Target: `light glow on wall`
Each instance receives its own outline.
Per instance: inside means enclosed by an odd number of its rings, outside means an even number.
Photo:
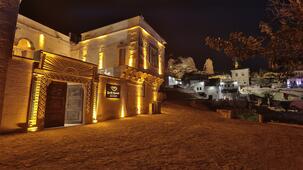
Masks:
[[[144,56],[143,61],[143,65],[144,69],[148,69],[147,55],[147,48],[145,45],[143,48],[143,58]]]
[[[31,49],[32,47],[32,46],[29,40],[25,39],[21,39],[21,41],[20,39],[17,45],[18,48],[25,49]]]
[[[123,102],[121,105],[121,109],[120,118],[125,118],[125,106]]]
[[[35,77],[36,77],[36,81],[35,79],[33,90],[34,89],[33,93],[31,110],[28,122],[28,130],[29,132],[33,132],[38,130],[37,125],[37,118],[39,102],[40,92],[41,85],[41,81],[42,75],[37,74]]]
[[[134,50],[130,50],[129,53],[130,51],[129,60],[129,64],[127,64],[131,67],[134,67]]]
[[[140,86],[137,86],[137,113],[139,116],[142,112],[142,97],[141,99],[142,93],[141,95],[142,91],[141,92],[142,88],[142,85],[138,85]]]
[[[154,39],[157,43],[163,47],[164,47],[163,43],[162,43],[152,36],[151,35],[150,33],[145,30],[145,29],[140,26],[135,26],[127,29],[121,30],[117,30],[119,31],[114,32],[104,35],[93,38],[88,39],[80,42],[81,44],[85,44],[88,43],[93,40],[98,39],[102,39],[115,34],[125,31],[130,31],[135,29],[139,29],[138,28],[142,30],[143,34],[146,34],[144,35],[149,36]]]
[[[39,45],[40,49],[44,49],[45,45],[45,36],[42,34],[40,34],[39,37]]]
[[[88,51],[87,47],[84,47],[82,50],[82,61],[86,62],[87,60],[87,55]]]
[[[159,68],[158,72],[160,76],[161,75],[163,74],[162,69],[162,59],[160,54],[158,57],[159,59],[158,63],[159,61],[158,65],[159,67],[158,70]]]
[[[99,62],[98,69],[103,69],[104,67],[103,63],[104,59],[104,54],[105,53],[101,52],[99,54]]]
[[[98,88],[97,84],[98,84],[97,82],[94,86],[94,88],[95,92],[93,98],[94,96],[93,103],[93,123],[98,123],[97,114],[97,109],[98,95]]]
[[[158,91],[157,90],[153,90],[153,101],[156,102],[158,101]]]

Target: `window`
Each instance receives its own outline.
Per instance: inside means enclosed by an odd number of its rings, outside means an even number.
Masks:
[[[125,65],[125,59],[126,53],[126,49],[122,48],[124,49],[119,49],[119,63],[120,67],[121,65]]]
[[[159,58],[159,53],[157,48],[151,44],[149,44],[149,61],[150,65],[154,67],[158,67],[159,62],[157,61],[159,61],[158,56]]]
[[[235,76],[238,77],[238,73],[235,73]]]

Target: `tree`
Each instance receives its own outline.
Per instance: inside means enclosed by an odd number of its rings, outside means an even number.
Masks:
[[[263,36],[258,37],[246,36],[242,33],[231,33],[228,40],[224,40],[219,38],[207,37],[206,40],[206,45],[215,50],[223,53],[232,58],[235,62],[243,60],[256,55],[264,56],[268,60],[269,66],[272,70],[292,71],[296,69],[303,69],[303,7],[302,0],[270,0],[269,10],[273,15],[273,21],[278,21],[273,28],[270,23],[260,22],[260,30]]]
[[[268,59],[269,63],[269,67],[273,70],[278,70],[291,71],[297,68],[301,65],[302,67],[303,55],[303,31],[295,28],[292,28],[286,25],[281,26],[280,30],[274,31],[269,31],[272,30],[269,25],[268,27],[266,23],[261,23],[260,25],[262,33],[265,33],[265,40],[263,44],[264,48],[260,54],[264,56]],[[265,26],[268,29],[264,29]]]
[[[288,71],[291,71],[298,68],[303,66],[303,11],[302,0],[271,0],[269,9],[274,17],[274,21],[278,21],[279,24],[277,29],[275,31],[268,23],[262,22],[260,24],[260,28],[261,32],[265,34],[264,49],[262,53],[265,57],[269,59],[270,67],[274,70],[280,69]]]
[[[12,56],[12,52],[15,33],[17,18],[19,7],[20,0],[0,0],[0,122],[1,122],[3,107],[3,103],[5,90],[6,78],[7,70],[9,61]]]
[[[301,25],[302,27],[303,21],[303,7],[302,0],[270,0],[270,7],[269,9],[274,16],[274,19],[276,19],[283,25]]]
[[[234,33],[230,33],[229,38],[226,40],[219,38],[210,37],[206,37],[205,42],[206,45],[215,50],[219,52],[222,52],[233,60],[235,64],[235,68],[238,68],[238,62],[247,59],[248,57],[252,57],[258,54],[258,53],[262,48],[262,39],[259,39],[252,36],[247,36],[243,34],[245,33],[239,32],[232,32]]]

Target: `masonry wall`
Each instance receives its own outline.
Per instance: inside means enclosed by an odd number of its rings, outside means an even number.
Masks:
[[[126,29],[122,31],[115,32],[111,34],[103,36],[102,37],[84,41],[72,47],[72,54],[78,58],[84,61],[98,65],[100,64],[100,55],[102,52],[103,58],[102,65],[98,68],[111,68],[119,66],[119,49],[125,49],[125,65],[130,65],[128,66],[136,67],[137,63],[138,45],[138,29],[128,30]],[[132,57],[133,61],[132,65],[129,64],[129,58]]]
[[[5,97],[3,111],[2,120],[0,124],[0,132],[8,132],[13,131],[22,130],[26,129],[27,121],[28,106],[29,104],[30,90],[32,75],[32,71],[33,61],[31,60],[17,57],[13,57],[9,64],[7,75],[7,80],[6,84]]]
[[[98,95],[97,113],[97,117],[98,121],[103,121],[105,120],[119,118],[121,114],[123,108],[122,106],[123,100],[124,92],[125,92],[122,88],[124,82],[121,81],[121,80],[109,77],[107,77],[103,76],[99,78]],[[106,84],[118,85],[121,86],[121,98],[119,99],[112,99],[106,98]]]
[[[150,114],[149,110],[150,104],[157,98],[157,93],[150,85],[146,84],[138,84],[127,80],[109,77],[103,76],[99,79],[98,102],[98,108],[97,106],[98,114],[98,121],[102,121],[110,119],[121,118],[122,116],[126,117],[131,116],[135,116],[139,114]],[[120,99],[114,99],[106,98],[106,84],[120,85],[121,89],[121,95]]]
[[[49,52],[66,56],[71,57],[71,47],[69,37],[61,33],[43,25],[28,18],[21,15],[19,15],[18,18],[17,27],[15,37],[15,45],[17,45],[19,40],[24,39],[26,39],[30,41],[32,46],[33,46],[33,50],[43,50]]]
[[[161,46],[156,39],[148,33],[141,29],[139,33],[140,33],[140,39],[139,41],[143,43],[139,43],[139,49],[140,53],[139,56],[143,61],[144,55],[146,55],[147,63],[147,67],[149,71],[155,75],[162,74],[164,73],[165,61],[165,48],[162,44]],[[149,48],[150,44],[158,49],[158,67],[153,67],[149,61],[149,59],[150,53]],[[139,64],[139,68],[143,69],[144,67],[142,63],[140,66]]]

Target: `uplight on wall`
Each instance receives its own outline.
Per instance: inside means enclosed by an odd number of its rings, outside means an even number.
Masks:
[[[98,123],[97,114],[97,106],[98,102],[97,104],[98,100],[98,83],[94,83],[94,94],[93,98],[94,96],[93,101],[93,123]]]
[[[40,34],[39,37],[39,45],[40,49],[44,49],[45,45],[45,36],[42,34]]]
[[[40,94],[41,82],[42,75],[36,74],[38,75],[34,75],[35,77],[35,81],[33,83],[33,89],[32,100],[32,104],[29,118],[28,123],[28,129],[26,129],[30,132],[33,132],[38,130],[37,125],[37,120],[38,110]]]
[[[82,50],[82,61],[85,61],[83,62],[87,61],[87,54],[88,52],[87,47],[84,47]]]
[[[158,57],[159,61],[158,59],[159,64],[158,62],[159,68],[158,72],[160,76],[161,75],[163,74],[162,71],[162,59],[160,54]]]
[[[142,86],[140,85],[138,86],[137,87],[137,113],[138,115],[141,114],[142,110],[141,112],[142,108],[142,101],[140,100],[142,100],[141,96],[142,96],[141,92],[142,93],[141,89],[142,91]]]
[[[121,106],[120,118],[125,118],[125,105],[123,103]]]
[[[144,66],[144,69],[148,69],[147,56],[147,48],[145,45],[143,49],[143,56],[144,54],[143,58],[144,57],[143,59],[144,61],[143,60],[144,64],[143,62]]]
[[[129,50],[129,54],[130,52],[129,57],[129,64],[127,64],[131,67],[135,66],[134,65],[134,50]]]
[[[104,54],[105,53],[101,52],[99,54],[99,64],[98,69],[103,69],[104,68],[103,64],[104,58]]]

